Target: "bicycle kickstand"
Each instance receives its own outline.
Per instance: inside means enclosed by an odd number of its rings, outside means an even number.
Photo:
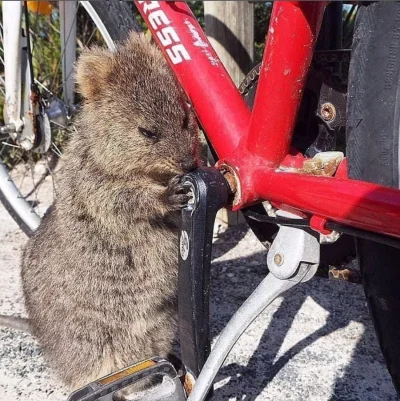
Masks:
[[[319,264],[320,256],[320,246],[317,234],[309,229],[282,226],[279,231],[267,255],[267,262],[270,272],[248,298],[234,315],[224,329],[215,344],[203,368],[187,401],[202,401],[206,399],[208,392],[217,373],[233,346],[251,323],[267,306],[282,294],[299,283],[310,280],[315,274]],[[297,218],[299,217],[278,210],[278,213],[287,217]]]

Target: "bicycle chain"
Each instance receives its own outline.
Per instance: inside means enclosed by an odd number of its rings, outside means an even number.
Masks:
[[[342,91],[347,91],[347,86],[348,74],[350,59],[350,50],[344,50],[322,51],[318,51],[314,53],[313,59],[311,67],[314,71],[321,73],[324,81],[328,83],[333,87],[336,87]],[[246,97],[253,86],[257,83],[261,68],[261,63],[253,68],[246,76],[239,87],[239,91],[242,96]]]

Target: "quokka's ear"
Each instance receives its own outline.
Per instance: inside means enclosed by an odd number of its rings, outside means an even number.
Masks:
[[[112,67],[113,53],[106,49],[98,47],[94,47],[84,51],[79,58],[76,67],[76,81],[78,85],[78,91],[87,99],[92,99],[100,96],[102,92],[102,88],[106,87],[108,79],[112,71]]]

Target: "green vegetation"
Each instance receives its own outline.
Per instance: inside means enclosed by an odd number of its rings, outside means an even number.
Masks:
[[[44,100],[50,100],[54,95],[62,100],[63,84],[61,60],[60,14],[59,16],[58,2],[54,2],[52,11],[50,15],[42,15],[33,11],[29,11],[29,26],[32,54],[33,68],[35,80],[39,83],[39,89]],[[76,45],[77,57],[82,50],[86,45],[103,44],[102,39],[100,34],[84,9],[79,6],[77,14],[77,41]],[[0,155],[4,164],[11,169],[21,161],[27,162],[28,160],[34,163],[40,158],[40,155],[33,152],[25,152],[20,148],[13,146],[10,139],[5,146],[6,141],[3,137],[0,146]],[[55,148],[62,149],[68,137],[67,132],[68,130],[52,124],[52,140]],[[0,90],[0,124],[3,125],[4,90]],[[4,77],[4,65],[0,62],[0,73]],[[23,17],[23,29],[26,30],[25,17]],[[3,47],[1,44],[0,49],[0,54],[3,58]],[[2,10],[0,6],[0,20],[2,20]]]

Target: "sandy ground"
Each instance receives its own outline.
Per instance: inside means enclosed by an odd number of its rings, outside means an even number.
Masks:
[[[216,380],[215,400],[332,401],[393,401],[397,399],[377,344],[361,287],[353,284],[314,278],[311,282],[301,285],[279,299],[256,320],[234,348]],[[212,280],[212,332],[214,339],[234,312],[265,275],[266,253],[253,234],[243,227],[227,230],[215,241]],[[39,344],[30,335],[8,329],[0,329],[0,401],[23,401],[66,400],[67,396],[44,361]],[[19,265],[20,251],[27,239],[0,204],[0,313],[24,316],[23,298],[20,287]]]

